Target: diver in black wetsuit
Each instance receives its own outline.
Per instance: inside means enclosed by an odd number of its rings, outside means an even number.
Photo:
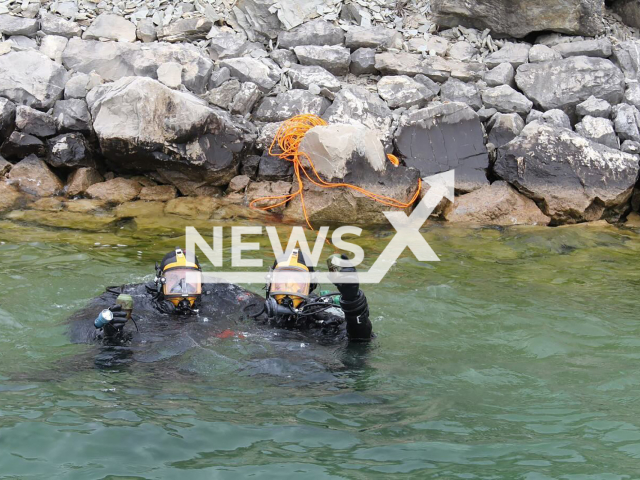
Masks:
[[[329,260],[332,279],[339,293],[313,294],[318,285],[312,283],[313,267],[309,267],[298,249],[293,250],[287,257],[275,262],[267,277],[266,298],[262,299],[258,296],[237,286],[223,283],[203,284],[200,265],[197,260],[189,262],[185,253],[179,247],[165,256],[160,264],[156,264],[156,276],[153,283],[146,285],[133,285],[120,287],[119,292],[108,288],[108,293],[120,295],[116,304],[101,312],[94,324],[103,343],[120,345],[130,340],[132,335],[126,333],[125,326],[131,317],[131,310],[122,309],[122,293],[132,301],[136,298],[136,312],[148,322],[157,317],[161,320],[177,315],[185,321],[196,321],[200,318],[217,317],[235,312],[253,318],[260,323],[278,328],[303,331],[325,339],[347,337],[349,341],[366,342],[372,338],[372,326],[370,321],[367,299],[357,283],[356,269],[342,255],[341,260]],[[102,305],[110,297],[106,294],[96,300]]]

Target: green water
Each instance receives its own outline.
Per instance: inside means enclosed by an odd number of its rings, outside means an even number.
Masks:
[[[640,280],[640,236],[635,230],[606,227],[483,229],[424,228],[424,234],[441,258],[441,263],[421,264],[409,254],[401,259],[382,285],[366,286],[377,338],[367,351],[327,347],[331,365],[301,379],[293,371],[276,374],[250,374],[240,366],[254,355],[253,340],[227,340],[171,360],[190,368],[167,370],[162,363],[124,369],[98,369],[85,360],[95,353],[95,347],[68,344],[63,320],[107,285],[151,279],[153,262],[180,241],[179,233],[143,231],[119,227],[87,232],[0,221],[0,478],[39,479],[172,479],[301,478],[582,479],[638,478],[640,462],[640,322],[637,315]],[[370,252],[384,248],[387,232],[369,232],[364,243]]]

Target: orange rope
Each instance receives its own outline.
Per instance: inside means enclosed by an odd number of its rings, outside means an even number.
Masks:
[[[417,192],[409,202],[404,202],[372,192],[360,187],[345,183],[333,183],[323,180],[318,173],[310,157],[304,152],[299,151],[299,146],[307,132],[315,126],[326,126],[327,122],[315,115],[309,114],[296,116],[282,123],[272,142],[268,151],[269,155],[281,158],[293,163],[298,186],[296,191],[289,194],[263,197],[253,200],[250,204],[251,209],[257,203],[269,200],[280,200],[278,203],[262,207],[254,207],[263,210],[270,210],[283,205],[299,195],[305,220],[309,228],[313,230],[309,220],[304,200],[302,174],[314,185],[324,188],[349,188],[366,196],[375,201],[394,208],[404,209],[409,207],[418,199],[421,188],[421,180],[419,180]],[[311,177],[309,173],[302,163],[301,158],[306,159],[312,169],[315,179]],[[397,166],[400,161],[393,155],[388,155],[388,159]],[[282,153],[275,153],[274,150],[276,145]]]

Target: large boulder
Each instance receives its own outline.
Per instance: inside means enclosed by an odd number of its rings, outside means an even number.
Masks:
[[[135,42],[137,37],[136,34],[136,27],[133,23],[118,15],[107,13],[103,13],[98,16],[84,33],[82,37],[86,40],[111,40],[121,42]]]
[[[56,63],[42,53],[32,50],[14,51],[0,56],[0,95],[18,104],[25,105],[38,109],[49,109],[55,101],[61,98],[69,75],[63,66]]]
[[[93,120],[93,127],[100,143],[102,152],[110,164],[121,169],[138,172],[150,172],[160,169],[179,172],[188,178],[213,185],[224,185],[236,174],[239,155],[244,146],[242,133],[222,111],[212,109],[202,100],[188,93],[172,90],[155,80],[144,77],[127,77],[113,83],[99,86],[93,89],[87,97]]]
[[[521,91],[538,107],[543,110],[558,108],[571,115],[575,114],[575,106],[593,96],[614,103],[620,102],[623,97],[625,85],[624,74],[613,63],[606,59],[585,57],[581,56],[550,62],[523,65],[518,68],[516,75],[516,82]],[[549,88],[548,80],[553,78],[553,88]]]
[[[454,102],[425,108],[401,117],[400,126],[395,134],[395,142],[397,150],[402,156],[406,165],[418,169],[422,177],[428,176],[454,169],[456,178],[456,190],[470,192],[489,184],[486,174],[489,164],[488,152],[485,146],[483,129],[477,114],[465,104]]]
[[[210,73],[214,63],[202,53],[196,46],[188,44],[178,44],[156,43],[146,44],[140,43],[102,42],[72,38],[64,51],[62,60],[65,67],[70,70],[88,74],[94,71],[107,82],[115,81],[128,76],[142,76],[156,79],[159,66],[168,62],[175,62],[182,65],[182,83],[191,91],[200,94],[205,92]]]
[[[9,173],[9,177],[12,183],[16,184],[21,191],[42,197],[51,196],[60,193],[64,186],[60,179],[50,170],[46,163],[34,155],[30,155],[14,165]]]
[[[431,7],[436,23],[452,27],[460,25],[477,28],[482,30],[488,28],[495,34],[521,38],[532,32],[549,30],[574,35],[595,36],[603,31],[602,14],[603,2],[598,0],[492,0],[471,2],[460,0],[431,0]]]
[[[294,116],[302,114],[312,114],[322,116],[332,102],[321,96],[315,95],[306,90],[299,90],[295,89],[280,93],[274,97],[269,97],[264,99],[257,109],[254,115],[255,120],[263,122],[278,122],[286,120]]]
[[[617,219],[624,213],[638,177],[639,166],[637,156],[624,153],[588,140],[569,130],[534,122],[525,127],[521,135],[500,149],[494,169],[498,176],[513,185],[524,194],[538,203],[544,213],[556,224],[598,220],[602,218]]]
[[[445,219],[452,223],[507,226],[514,225],[547,225],[551,219],[543,214],[535,202],[521,194],[504,181],[497,181],[478,190],[456,198],[452,208],[445,211]]]

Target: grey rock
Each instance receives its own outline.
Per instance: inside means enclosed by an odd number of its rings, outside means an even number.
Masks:
[[[623,142],[621,146],[621,150],[626,153],[635,154],[635,155],[640,154],[640,142],[636,142],[629,140],[627,140]]]
[[[449,42],[447,39],[434,35],[429,35],[424,44],[424,48],[420,47],[415,49],[419,51],[424,51],[430,54],[435,55],[444,56],[448,50],[449,46]],[[411,39],[409,43],[411,47]]]
[[[485,64],[477,62],[463,62],[451,59],[446,59],[436,56],[427,56],[423,63],[427,70],[424,74],[435,81],[445,81],[449,77],[455,78],[467,82],[482,80],[486,70]]]
[[[494,108],[502,113],[518,113],[523,115],[527,115],[531,111],[533,104],[528,98],[507,85],[485,89],[482,93],[482,101],[487,108]]]
[[[261,92],[257,85],[250,82],[244,82],[241,86],[240,90],[236,95],[230,105],[230,111],[234,114],[245,115],[250,112],[261,97]]]
[[[280,76],[268,66],[260,60],[252,58],[232,58],[224,60],[220,63],[221,67],[225,67],[229,69],[231,76],[236,78],[243,82],[250,82],[254,83],[264,92],[270,91],[277,83],[280,79]]]
[[[539,63],[563,59],[562,55],[553,49],[545,45],[536,44],[532,46],[529,52],[529,63]]]
[[[468,42],[464,41],[460,41],[453,44],[449,47],[448,54],[449,57],[455,60],[463,61],[468,61],[472,59],[478,52],[476,48]]]
[[[494,115],[498,113],[496,109],[494,108],[487,109],[487,108],[483,106],[480,110],[477,111],[478,116],[481,122],[486,122],[490,120]]]
[[[585,57],[571,57],[566,59],[543,63],[522,65],[517,69],[516,78],[516,83],[521,91],[538,107],[543,110],[559,108],[572,116],[575,111],[575,106],[593,95],[613,103],[618,103],[622,98],[624,90],[624,77],[621,71],[613,63],[606,59]],[[548,83],[552,78],[554,83],[554,88],[549,88]]]
[[[339,91],[332,105],[324,112],[323,119],[332,124],[336,123],[358,125],[362,125],[375,132],[378,137],[386,146],[390,146],[392,139],[392,113],[385,101],[376,94],[361,86],[348,86]]]
[[[499,149],[494,169],[497,175],[537,202],[545,214],[551,217],[554,224],[598,220],[602,218],[615,219],[624,213],[638,176],[638,161],[636,157],[585,139],[571,131],[535,122],[526,126],[520,136]]]
[[[254,114],[254,119],[263,122],[280,122],[288,119],[294,116],[306,113],[322,116],[332,102],[321,96],[315,95],[306,90],[298,90],[294,89],[279,94],[275,97],[269,97],[264,99],[259,106]]]
[[[298,59],[294,52],[286,49],[275,49],[270,54],[270,58],[281,68],[288,68],[290,65],[298,63]]]
[[[214,89],[219,87],[231,78],[230,71],[227,67],[222,67],[212,72],[210,77],[208,86],[209,90]]]
[[[307,45],[294,47],[294,51],[301,65],[319,66],[324,68],[332,74],[340,76],[346,75],[349,71],[349,67],[351,59],[351,55],[349,50],[341,46],[323,46]]]
[[[265,155],[260,160],[257,172],[257,181],[291,181],[294,173],[293,163],[289,161],[276,157]]]
[[[77,98],[84,99],[89,91],[96,86],[100,85],[102,82],[102,78],[98,75],[94,73],[90,74],[76,73],[66,82],[64,94],[65,99]]]
[[[20,35],[16,35],[8,38],[8,42],[11,46],[12,50],[16,51],[31,50],[29,49],[37,50],[38,46],[35,39]]]
[[[83,135],[79,133],[68,133],[50,139],[47,141],[49,149],[49,154],[46,160],[49,165],[58,168],[62,167],[67,168],[89,167],[95,168],[96,164],[91,156]]]
[[[68,44],[68,38],[60,36],[48,35],[41,39],[39,50],[41,53],[45,55],[52,60],[59,64],[62,64],[62,59],[63,53],[66,48]]]
[[[354,75],[373,74],[377,73],[375,66],[375,57],[376,53],[375,49],[369,48],[360,48],[351,54],[350,70]]]
[[[516,70],[519,66],[528,62],[531,45],[524,43],[507,43],[499,50],[491,54],[485,58],[486,65],[490,68],[494,68],[503,63],[510,63]]]
[[[351,26],[347,32],[345,38],[345,45],[352,50],[356,50],[360,48],[367,48],[382,49],[395,48],[399,49],[402,48],[402,33],[382,26],[376,27],[367,27]]]
[[[620,149],[620,144],[614,128],[613,122],[608,119],[588,116],[585,116],[580,123],[575,125],[575,132],[588,139],[615,149]]]
[[[458,102],[466,104],[473,108],[476,111],[483,107],[481,96],[479,91],[476,85],[466,83],[456,79],[451,78],[442,85],[440,93],[442,100],[453,102]]]
[[[469,107],[460,103],[449,103],[425,108],[409,114],[401,119],[400,126],[395,134],[395,142],[397,150],[404,157],[405,165],[419,169],[421,178],[455,168],[456,182],[456,190],[468,192],[489,184],[486,175],[489,164],[489,158],[484,142],[483,128],[476,113]]]
[[[440,84],[435,82],[428,77],[419,73],[412,78],[417,81],[421,83],[425,86],[432,92],[436,95],[440,92],[441,88]]]
[[[551,47],[564,43],[568,43],[574,41],[579,41],[585,38],[581,36],[567,35],[563,35],[559,33],[547,32],[549,33],[543,33],[538,35],[536,39],[536,43],[544,46]]]
[[[30,134],[39,137],[43,138],[55,135],[57,132],[56,124],[53,117],[47,113],[41,112],[30,107],[21,105],[16,107],[15,112],[15,121],[16,127],[24,133]]]
[[[620,104],[613,107],[614,125],[616,132],[622,141],[627,140],[640,142],[640,112],[636,107],[626,104]]]
[[[242,162],[240,168],[240,174],[247,176],[253,180],[255,180],[261,157],[256,155],[251,155],[242,159]]]
[[[40,30],[47,35],[52,35],[70,38],[81,35],[82,31],[80,27],[77,23],[67,20],[63,17],[46,12],[42,12],[40,16]]]
[[[416,105],[421,108],[433,98],[435,94],[422,84],[407,76],[385,76],[380,79],[377,85],[378,93],[387,103],[390,108],[408,108]]]
[[[564,58],[576,56],[582,56],[606,58],[610,57],[612,54],[612,45],[609,39],[603,38],[604,39],[590,40],[586,40],[559,44],[552,48]]]
[[[612,60],[623,72],[627,81],[637,81],[640,74],[640,41],[637,40],[633,41],[630,40],[616,44],[613,48]]]
[[[566,113],[561,110],[557,109],[553,109],[543,113],[540,119],[541,122],[547,124],[556,126],[562,128],[571,129],[571,123],[570,119]]]
[[[628,85],[624,95],[624,102],[634,106],[640,109],[640,84],[637,82],[632,82],[628,84]]]
[[[67,71],[60,65],[54,62],[41,53],[34,51],[25,51],[21,52],[11,52],[0,56],[0,95],[5,97],[17,104],[21,104],[40,109],[49,109],[55,101],[61,97],[68,77]]]
[[[609,118],[611,114],[611,104],[605,100],[598,99],[594,96],[590,96],[588,99],[576,106],[576,114],[580,117],[590,116],[595,117]]]
[[[109,13],[103,13],[97,16],[92,24],[84,33],[82,38],[86,40],[111,40],[121,42],[136,42],[136,26],[132,23],[121,16]]]
[[[289,31],[283,31],[278,34],[278,46],[283,49],[289,49],[298,46],[309,45],[326,46],[343,44],[345,36],[342,29],[322,19],[317,19],[301,25]]]
[[[632,27],[640,28],[640,6],[637,1],[633,0],[617,0],[612,4],[613,11],[617,13],[621,18],[623,22]]]
[[[158,80],[162,83],[170,88],[176,88],[180,87],[182,79],[182,67],[179,63],[173,62],[162,63],[158,68],[157,73]]]
[[[250,41],[267,41],[270,39],[275,39],[283,28],[277,14],[270,11],[270,9],[276,2],[272,0],[238,0],[232,10],[232,14],[233,18],[238,25],[247,35]]]
[[[316,85],[321,88],[325,88],[330,91],[337,92],[341,87],[339,80],[332,74],[322,67],[314,66],[292,65],[289,70],[288,74],[291,80],[293,88],[308,89],[310,85]]]
[[[191,18],[184,18],[176,20],[165,26],[157,30],[157,36],[159,41],[172,42],[191,42],[206,38],[213,25],[210,19],[199,17],[193,17]]]
[[[6,36],[21,35],[32,37],[38,32],[38,21],[34,19],[29,19],[17,16],[13,16],[8,14],[2,14],[0,17],[0,33]]]
[[[484,80],[489,87],[493,87],[497,86],[504,85],[514,86],[515,71],[513,67],[510,63],[505,62],[495,67],[491,70],[485,73]]]
[[[208,35],[210,44],[209,49],[209,55],[214,60],[222,60],[226,58],[232,58],[241,57],[251,50],[252,46],[244,36],[231,30],[214,27]]]
[[[138,39],[144,43],[148,43],[153,42],[157,40],[157,32],[155,24],[151,18],[145,18],[137,22],[136,31],[136,35]]]
[[[399,53],[387,52],[375,54],[375,68],[384,75],[404,75],[413,76],[417,74],[424,74],[429,76],[430,70],[424,63],[421,55],[402,52]],[[443,78],[448,78],[448,75]]]
[[[220,86],[209,91],[206,96],[206,99],[212,104],[225,109],[228,109],[232,101],[239,92],[241,88],[241,83],[236,79],[231,79]]]
[[[39,156],[44,156],[47,151],[43,142],[35,136],[21,132],[16,130],[7,138],[0,148],[0,155],[1,155],[10,160],[20,160],[32,154]]]
[[[14,128],[15,124],[16,107],[14,103],[5,98],[0,97],[0,144],[5,140]]]
[[[526,124],[529,124],[535,121],[537,121],[542,122],[543,120],[542,119],[544,114],[545,113],[538,110],[532,109],[528,115],[526,119]]]
[[[91,132],[91,117],[85,100],[81,99],[70,99],[68,100],[60,100],[55,103],[53,111],[53,116],[58,126],[60,132],[76,131]]]
[[[525,126],[525,123],[521,116],[515,113],[508,114],[496,113],[491,119],[487,126],[489,131],[488,142],[493,144],[497,148],[505,145],[518,136]]]
[[[594,36],[603,32],[602,16],[603,4],[600,0],[494,0],[479,2],[462,2],[458,0],[432,0],[431,5],[434,21],[438,24],[452,27],[462,25],[483,30],[489,27],[495,35],[522,38],[533,32],[550,30],[569,34]]]

